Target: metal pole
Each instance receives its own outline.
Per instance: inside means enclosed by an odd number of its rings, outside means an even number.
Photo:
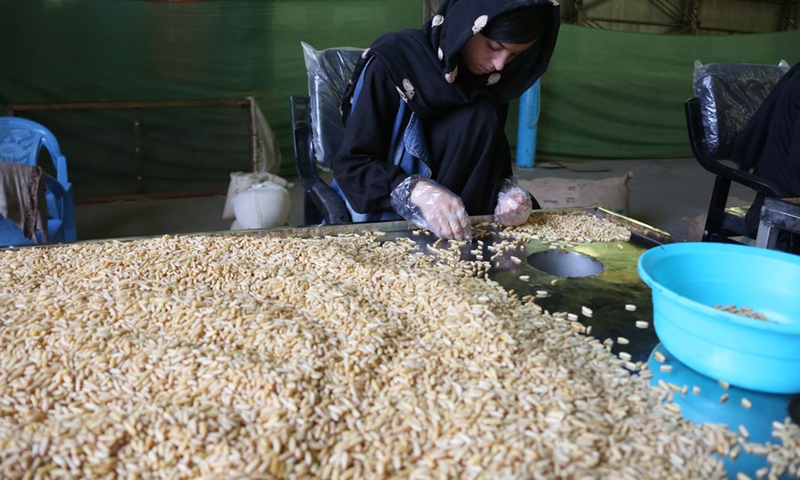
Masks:
[[[518,130],[516,157],[516,166],[524,168],[534,167],[539,114],[540,112],[540,81],[538,79],[520,98]]]

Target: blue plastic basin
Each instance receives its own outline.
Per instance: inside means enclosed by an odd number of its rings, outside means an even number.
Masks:
[[[643,280],[652,290],[654,328],[661,343],[679,360],[691,368],[709,377],[743,388],[772,393],[792,394],[800,392],[800,256],[761,248],[730,244],[687,242],[655,247],[642,254],[638,263],[638,271]],[[715,308],[719,304],[750,308],[764,315],[770,322],[749,318]]]

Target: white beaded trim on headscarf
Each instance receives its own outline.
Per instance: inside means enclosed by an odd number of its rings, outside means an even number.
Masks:
[[[454,70],[452,72],[445,74],[445,78],[448,83],[452,83],[455,81],[458,74],[458,66],[456,66]]]
[[[361,57],[364,59],[366,59],[368,54],[370,50],[370,48],[367,48],[362,52]]]
[[[403,82],[403,86],[409,98],[409,99],[413,98],[415,90],[410,80],[404,78]]]
[[[444,21],[444,17],[442,15],[438,14],[432,18],[432,27],[436,27],[442,25]]]
[[[500,73],[495,72],[491,74],[488,78],[487,82],[487,86],[490,86],[495,84],[500,81],[501,77]]]
[[[481,15],[476,19],[472,28],[473,35],[474,34],[476,34],[480,32],[486,25],[488,21],[488,16],[486,15]]]
[[[414,98],[415,91],[414,87],[409,79],[404,79],[402,83],[403,89],[402,88],[395,86],[400,96],[406,103]]]
[[[442,50],[440,46],[437,53],[438,54],[438,58],[440,61],[443,60],[444,56],[443,50]]]

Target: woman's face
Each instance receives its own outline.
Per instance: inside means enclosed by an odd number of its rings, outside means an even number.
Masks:
[[[528,50],[536,41],[521,44],[497,42],[487,37],[479,32],[471,37],[462,49],[462,58],[467,68],[473,73],[477,75],[489,74],[502,71],[505,66],[520,54]]]

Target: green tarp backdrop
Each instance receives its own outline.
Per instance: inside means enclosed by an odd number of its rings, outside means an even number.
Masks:
[[[800,31],[765,34],[722,36],[661,35],[618,32],[565,25],[562,29],[551,65],[542,82],[542,100],[538,154],[545,158],[576,159],[620,158],[674,158],[691,156],[683,107],[684,101],[692,96],[692,78],[695,59],[705,63],[720,63],[724,62],[777,64],[783,59],[793,65],[800,60]]]
[[[289,96],[308,90],[300,41],[306,41],[318,49],[342,45],[364,47],[382,32],[420,26],[424,9],[420,0],[266,0],[171,2],[139,0],[0,0],[0,104],[198,100],[255,97],[276,138],[283,156],[279,173],[286,176],[294,174],[290,119]],[[624,33],[564,25],[550,68],[542,80],[541,114],[538,129],[537,160],[689,157],[682,102],[692,95],[691,80],[694,61],[775,63],[785,58],[791,65],[800,60],[800,31],[740,36],[673,36]],[[234,108],[192,108],[143,110],[139,119],[145,182],[150,191],[182,190],[188,184],[227,184],[229,172],[245,170],[250,166],[247,116]],[[22,114],[51,128],[61,142],[78,196],[133,193],[136,187],[132,147],[131,112],[123,110],[26,112]],[[515,101],[507,129],[513,146],[516,141],[517,105]]]

